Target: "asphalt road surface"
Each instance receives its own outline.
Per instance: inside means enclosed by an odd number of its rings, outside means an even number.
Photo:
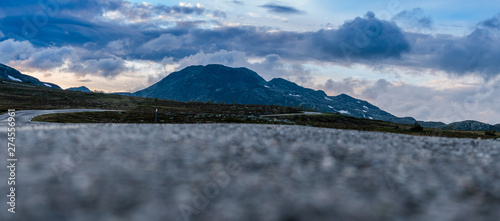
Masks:
[[[0,190],[3,194],[0,210],[0,220],[45,220],[49,221],[128,220],[209,220],[273,221],[346,220],[409,220],[497,220],[500,215],[500,142],[488,140],[435,138],[393,134],[279,125],[209,124],[199,125],[79,124],[26,124],[16,127],[16,214],[8,213],[9,175],[7,148],[6,123],[0,124],[1,161],[5,163],[0,170]]]

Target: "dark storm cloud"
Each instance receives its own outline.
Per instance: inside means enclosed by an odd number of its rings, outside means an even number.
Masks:
[[[444,71],[450,74],[459,76],[466,75],[478,75],[489,79],[500,74],[500,63],[497,61],[500,56],[500,45],[496,42],[500,42],[500,36],[494,31],[482,28],[477,28],[471,33],[462,37],[456,37],[448,35],[430,35],[410,33],[406,34],[407,38],[412,46],[412,51],[406,60],[411,62],[403,62],[403,64],[420,68],[431,68]]]
[[[107,44],[109,41],[126,36],[130,38],[141,39],[141,34],[137,31],[131,28],[118,26],[105,23],[93,23],[73,17],[53,17],[49,18],[48,22],[39,25],[29,20],[24,16],[10,16],[0,20],[0,29],[6,36],[20,41],[24,40],[28,40],[33,44],[39,46],[62,46],[67,45],[80,46],[88,42],[94,42],[103,45]]]
[[[387,58],[399,58],[401,54],[410,51],[410,46],[403,33],[400,28],[393,23],[375,18],[373,13],[369,12],[364,18],[358,17],[351,21],[346,21],[338,30],[322,30],[312,35],[312,41],[319,56],[325,60],[342,57],[349,61],[351,60],[373,59],[377,60]]]
[[[310,60],[333,61],[345,63],[351,61],[370,62],[374,60],[397,58],[409,50],[410,46],[399,28],[392,23],[371,17],[359,18],[349,21],[338,29],[324,30],[313,32],[297,32],[277,31],[267,28],[250,26],[238,27],[226,27],[215,29],[206,29],[194,28],[183,31],[177,28],[166,30],[160,33],[144,45],[155,45],[155,50],[151,47],[151,53],[146,56],[150,59],[163,59],[163,57],[172,57],[179,59],[202,51],[206,53],[214,53],[221,50],[232,51],[243,51],[249,55],[263,57],[274,54],[286,59],[297,60]],[[168,46],[159,46],[163,43]],[[163,40],[158,38],[163,35]],[[162,53],[153,53],[157,51]]]
[[[270,12],[282,14],[302,14],[306,12],[302,11],[290,6],[286,6],[275,3],[267,3],[269,4],[262,5],[259,7],[265,8]]]
[[[500,46],[498,43],[500,39],[497,35],[487,30],[481,29],[476,29],[474,32],[462,38],[446,43],[441,51],[437,53],[439,67],[457,74],[477,73],[486,77],[491,77],[500,73],[500,64],[498,59],[500,58]]]

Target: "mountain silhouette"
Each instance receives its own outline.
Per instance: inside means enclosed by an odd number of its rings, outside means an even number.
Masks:
[[[366,118],[408,124],[413,124],[416,120],[410,117],[400,118],[380,109],[366,101],[357,99],[345,94],[334,96],[328,96],[324,91],[305,88],[294,83],[281,78],[277,78],[267,81],[255,72],[246,68],[233,68],[215,64],[203,66],[193,66],[187,67],[180,71],[172,73],[158,82],[147,88],[133,93],[136,96],[167,99],[182,101],[194,101],[207,102],[249,104],[274,105],[297,107],[324,112],[339,113],[360,118]]]

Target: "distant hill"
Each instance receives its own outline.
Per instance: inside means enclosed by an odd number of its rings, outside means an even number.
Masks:
[[[433,121],[428,122],[422,121],[418,121],[418,122],[422,127],[435,128],[441,128],[446,126],[448,124],[446,124],[442,122],[431,122]]]
[[[52,88],[57,89],[61,89],[58,85],[50,83],[44,82],[42,82],[36,78],[31,76],[27,75],[21,73],[15,69],[5,65],[1,64],[0,65],[0,79],[8,80],[8,81],[25,83]]]
[[[476,121],[468,120],[467,121],[457,122],[451,123],[447,125],[438,128],[455,130],[470,131],[477,131],[494,130],[500,132],[500,124],[494,125],[492,125]]]
[[[65,90],[72,91],[88,92],[92,93],[94,91],[92,91],[86,87],[85,86],[81,86],[79,87],[73,87],[65,89]]]
[[[157,83],[145,89],[132,93],[136,96],[168,99],[180,101],[198,101],[205,102],[209,101],[221,103],[257,104],[299,107],[306,109],[317,110],[322,112],[339,113],[360,118],[366,118],[408,124],[413,124],[416,120],[410,117],[402,118],[397,117],[373,105],[366,101],[360,100],[344,94],[336,96],[328,96],[325,92],[302,87],[294,83],[281,78],[277,78],[267,81],[253,71],[246,68],[232,68],[216,64],[204,66],[191,66],[177,72],[172,73]]]

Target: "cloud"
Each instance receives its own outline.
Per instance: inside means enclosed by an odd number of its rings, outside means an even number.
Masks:
[[[183,43],[182,39],[171,34],[163,34],[157,38],[151,40],[147,42],[143,45],[144,50],[157,51],[169,51],[176,50],[182,47]]]
[[[93,0],[81,1],[75,0],[53,1],[23,0],[22,2],[16,1],[2,1],[0,5],[2,9],[5,9],[7,16],[29,15],[31,17],[36,14],[41,16],[46,15],[50,17],[77,17],[82,19],[93,20],[97,18],[101,18],[103,14],[110,13],[119,13],[129,20],[146,19],[150,19],[160,15],[166,16],[185,15],[202,15],[205,11],[204,5],[198,4],[194,5],[187,3],[180,3],[179,5],[169,6],[163,4],[137,3],[133,3],[123,0],[109,0],[105,1]]]
[[[500,108],[500,97],[496,95],[500,94],[500,78],[487,82],[475,84],[471,84],[467,86],[444,89],[437,89],[432,87],[412,85],[404,82],[391,83],[384,79],[374,80],[347,78],[339,81],[329,80],[324,84],[316,87],[325,91],[331,95],[336,95],[341,93],[345,93],[368,101],[384,110],[397,116],[411,116],[418,120],[433,121],[442,121],[446,123],[468,120],[477,120],[497,125],[500,114],[497,110]]]
[[[119,39],[110,42],[107,44],[104,50],[105,50],[111,53],[112,54],[122,56],[127,55],[129,52],[129,48],[132,47],[133,42],[129,39]]]
[[[297,9],[293,7],[289,6],[280,5],[276,3],[267,3],[269,4],[262,5],[259,7],[265,8],[270,12],[282,14],[303,14],[306,12]]]
[[[244,5],[246,4],[242,1],[237,0],[228,1],[230,2],[230,3],[238,5]]]
[[[13,65],[22,67],[22,70],[48,70],[54,68],[60,67],[64,64],[64,60],[71,56],[73,50],[69,47],[63,47],[59,48],[55,47],[43,48],[37,48],[33,46],[30,42],[26,41],[16,41],[12,39],[9,39],[4,41],[0,42],[0,63],[9,63]]]
[[[420,8],[415,8],[411,10],[405,10],[399,13],[391,19],[399,24],[411,29],[431,29],[433,24],[433,22],[430,16],[426,16],[424,15],[424,11]]]
[[[495,29],[500,30],[500,14],[497,15],[491,18],[480,22],[479,25],[480,26],[487,28]]]
[[[353,60],[357,61],[370,59],[377,60],[387,58],[399,58],[404,53],[409,52],[410,46],[403,33],[399,27],[393,23],[375,18],[373,12],[368,12],[364,18],[358,17],[351,21],[346,21],[338,30],[322,30],[314,34],[312,41],[320,55],[327,60],[333,58],[343,58],[348,61]]]
[[[181,3],[177,6],[167,6],[162,4],[158,4],[154,5],[153,4],[145,3],[131,4],[127,2],[120,2],[119,7],[105,7],[106,5],[103,6],[104,9],[107,9],[107,13],[115,13],[114,15],[110,14],[109,18],[114,19],[112,18],[120,19],[123,17],[131,22],[148,22],[157,18],[160,16],[173,16],[196,15],[200,15],[204,14],[206,10],[204,6],[200,4],[194,5],[187,3]]]
[[[500,45],[497,44],[500,38],[489,31],[481,29],[477,29],[467,36],[457,40],[446,43],[442,50],[437,55],[440,68],[447,70],[460,75],[474,73],[488,77],[500,74],[500,63],[497,61],[500,56]]]
[[[27,41],[16,41],[12,39],[8,39],[0,42],[0,63],[6,64],[10,62],[10,61],[23,60],[29,59],[36,51],[32,44]]]
[[[65,46],[69,45],[76,46],[80,46],[88,42],[96,42],[101,46],[119,38],[127,37],[133,39],[140,40],[142,36],[138,31],[128,27],[123,27],[106,23],[94,23],[85,21],[74,17],[68,18],[50,18],[47,23],[42,26],[36,26],[24,16],[11,16],[0,20],[0,25],[3,32],[4,30],[8,37],[21,41],[28,40],[33,44],[37,46],[47,47],[50,46]]]
[[[113,78],[122,73],[128,70],[123,59],[117,58],[101,58],[99,59],[91,59],[85,60],[81,62],[72,62],[69,67],[67,71],[72,72],[81,77],[83,77],[89,74],[98,76],[102,76],[108,78]]]
[[[227,18],[227,14],[223,11],[218,9],[218,10],[211,11],[211,16],[215,18]]]
[[[457,37],[446,35],[430,35],[407,33],[406,36],[412,46],[412,52],[404,59],[411,62],[400,64],[422,68],[429,68],[438,70],[442,70],[450,74],[458,76],[473,75],[477,75],[489,79],[499,75],[500,73],[500,64],[497,58],[500,57],[500,46],[496,42],[500,42],[500,36],[493,31],[482,28],[476,28],[473,32],[462,37]]]
[[[499,98],[493,93],[500,93],[497,81],[495,86],[485,84],[466,87],[460,87],[441,90],[423,86],[417,86],[403,83],[398,85],[390,84],[381,90],[375,87],[369,89],[372,93],[376,93],[377,97],[371,101],[378,104],[382,108],[392,113],[405,116],[412,116],[421,120],[439,120],[447,123],[472,119],[492,123],[499,123],[491,121],[499,119],[500,115],[497,111],[500,106],[497,102],[500,102]]]
[[[214,53],[222,50],[231,51],[242,51],[251,56],[263,57],[274,54],[286,59],[300,61],[311,60],[344,63],[354,62],[373,62],[373,60],[390,59],[397,59],[404,53],[409,52],[410,46],[401,30],[393,23],[372,18],[357,18],[346,22],[339,29],[321,30],[314,32],[301,32],[279,31],[268,28],[251,26],[231,27],[222,27],[215,29],[209,29],[193,28],[189,29],[175,28],[165,30],[163,34],[168,33],[184,40],[182,48],[166,51],[158,57],[150,56],[150,59],[161,59],[166,56],[178,59],[195,54],[201,51],[208,53]]]
[[[331,94],[345,94],[354,95],[356,91],[360,89],[364,89],[368,83],[368,81],[366,80],[353,79],[351,76],[340,81],[335,81],[331,79],[329,79],[323,84],[325,85],[318,85],[319,89],[323,90],[330,93]]]
[[[34,68],[41,70],[48,70],[62,66],[67,58],[70,57],[73,52],[72,48],[66,47],[59,48],[49,48],[41,49],[37,52],[33,54],[30,58],[20,63],[23,67],[27,67]]]
[[[47,23],[42,27],[36,28],[33,36],[23,37],[23,16],[10,16],[0,21],[2,31],[7,31],[15,42],[30,42],[32,47],[43,48],[52,48],[53,58],[43,69],[62,63],[68,56],[58,56],[54,48],[65,48],[79,49],[68,53],[74,53],[70,61],[83,63],[68,69],[78,74],[102,74],[106,76],[113,76],[117,72],[101,71],[90,72],[84,64],[86,60],[91,60],[90,64],[96,64],[102,59],[114,58],[121,60],[135,59],[159,62],[165,58],[171,58],[176,61],[201,53],[213,54],[223,51],[240,51],[249,56],[266,58],[266,56],[275,55],[290,62],[310,61],[334,62],[344,64],[352,62],[371,63],[377,60],[397,59],[411,48],[401,30],[393,23],[377,19],[374,15],[369,13],[364,18],[358,17],[353,20],[347,21],[337,29],[306,32],[281,31],[265,27],[248,26],[208,28],[199,27],[205,21],[178,21],[176,26],[165,28],[159,24],[118,24],[110,22],[90,22],[74,17],[50,17]],[[24,53],[17,56],[4,56],[4,61],[29,59],[34,53]],[[105,6],[111,9],[120,9],[123,5],[121,1],[111,1],[118,4]],[[88,56],[77,55],[82,52],[88,54],[93,51],[92,55]],[[150,4],[139,7],[152,7]],[[21,46],[16,52],[24,49]]]

